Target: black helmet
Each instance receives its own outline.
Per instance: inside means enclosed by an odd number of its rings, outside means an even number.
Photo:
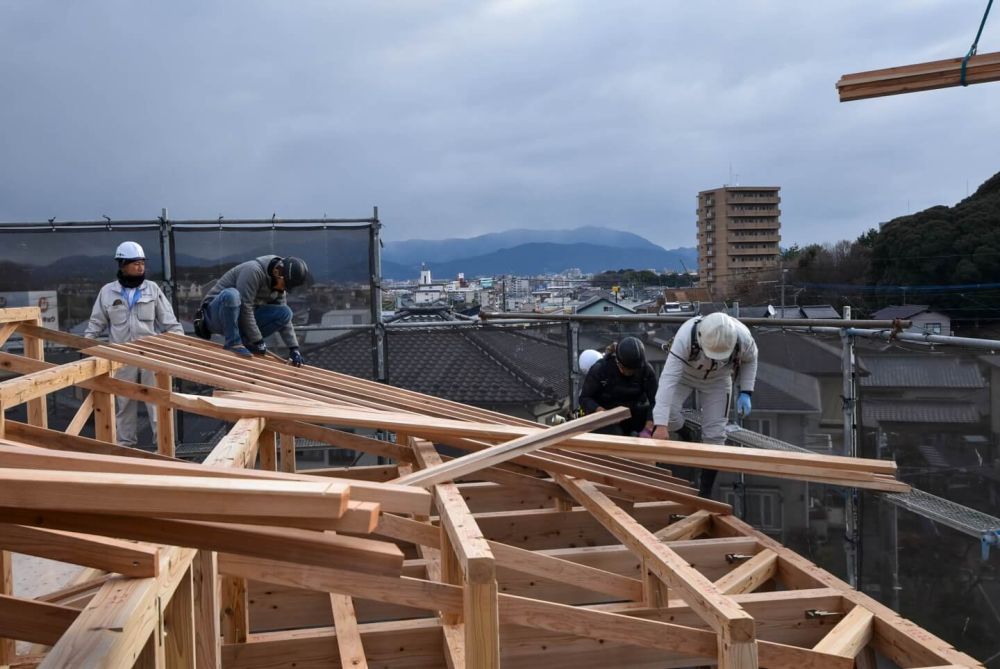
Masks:
[[[645,363],[645,350],[644,345],[635,337],[629,336],[622,339],[618,344],[616,350],[616,355],[619,362],[625,369],[639,369]]]
[[[305,284],[309,277],[309,272],[307,264],[303,259],[295,257],[287,257],[282,259],[283,268],[282,273],[285,279],[285,285],[288,290]]]

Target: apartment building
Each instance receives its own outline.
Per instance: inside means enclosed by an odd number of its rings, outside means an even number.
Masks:
[[[780,187],[766,186],[725,186],[721,188],[703,191],[698,194],[697,219],[700,286],[707,288],[714,299],[724,300],[729,298],[736,283],[766,268],[775,266],[779,260],[780,224]]]

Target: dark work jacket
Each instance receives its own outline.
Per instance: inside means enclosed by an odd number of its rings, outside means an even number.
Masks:
[[[632,376],[626,376],[620,373],[615,356],[611,355],[597,361],[590,369],[584,381],[579,400],[581,408],[588,414],[594,413],[599,406],[608,409],[622,406],[631,408],[648,404],[650,411],[654,405],[658,386],[658,380],[651,366],[647,363]]]

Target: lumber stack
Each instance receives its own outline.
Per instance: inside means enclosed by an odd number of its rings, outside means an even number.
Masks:
[[[843,75],[836,85],[841,102],[930,90],[961,85],[961,65],[964,57]],[[966,84],[986,83],[1000,80],[1000,52],[970,56],[966,68]]]
[[[704,498],[658,463],[706,466],[884,490],[900,490],[892,463],[771,453],[695,444],[608,437],[590,432],[623,416],[616,410],[550,428],[495,413],[318,369],[236,357],[209,343],[170,334],[110,347],[40,328],[33,310],[0,310],[0,343],[14,331],[25,337],[24,356],[0,352],[0,370],[15,374],[0,387],[0,666],[315,667],[690,667],[714,664],[725,669],[874,667],[880,656],[907,667],[981,665],[730,515],[728,505]],[[160,437],[156,454],[115,445],[111,402],[116,395],[145,400],[175,414],[187,412],[221,419],[232,426],[201,465],[175,460],[170,439]],[[67,588],[31,600],[11,592],[10,551],[56,559],[88,568]],[[380,456],[386,465],[298,471],[295,440],[304,438]],[[66,431],[49,429],[44,396],[72,385],[86,397]],[[89,354],[78,362],[59,366],[46,362],[41,341],[47,338]],[[119,365],[138,365],[159,375],[155,388],[113,379]],[[174,377],[210,386],[211,397],[173,392]],[[25,423],[2,410],[27,405]],[[437,444],[457,448],[457,458],[438,451]],[[369,436],[375,428],[393,435],[388,441]],[[17,654],[12,640],[36,644]]]

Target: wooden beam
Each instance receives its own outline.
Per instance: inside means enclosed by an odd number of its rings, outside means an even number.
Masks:
[[[93,391],[87,393],[83,401],[71,420],[65,431],[66,434],[75,436],[79,435],[93,413],[94,409],[94,400]]]
[[[9,408],[37,398],[42,398],[49,393],[107,373],[113,369],[113,365],[109,361],[92,358],[86,358],[5,381],[0,383],[0,403]],[[47,426],[38,424],[39,428]]]
[[[105,392],[92,392],[94,408],[93,416],[95,436],[96,440],[112,444],[117,443],[117,434],[115,404],[114,396]]]
[[[672,541],[696,538],[708,532],[711,526],[711,514],[704,510],[699,510],[690,515],[678,520],[653,533],[660,541]]]
[[[689,565],[655,536],[616,505],[589,482],[557,476],[556,480],[585,508],[589,511],[613,534],[642,560],[645,566],[679,594],[720,636],[718,658],[720,669],[755,669],[757,665],[757,649],[754,619],[734,602],[717,590],[711,582]]]
[[[38,307],[9,307],[0,310],[0,323],[15,323],[26,322],[30,324],[37,323],[41,313]]]
[[[56,643],[80,613],[77,609],[64,606],[0,594],[0,636],[11,639],[46,645],[52,645]],[[7,661],[13,660],[13,655]]]
[[[48,427],[47,405],[46,396],[42,395],[28,400],[28,424],[44,428]],[[25,357],[44,362],[44,343],[41,339],[23,333],[23,348]],[[40,317],[35,324],[41,326]]]
[[[942,60],[843,75],[836,85],[841,102],[930,90],[961,85],[961,65],[964,57]],[[973,55],[968,61],[966,71],[966,84],[977,84],[1000,80],[1000,52]]]
[[[221,600],[222,612],[222,636],[224,643],[246,643],[249,631],[249,615],[247,599],[247,581],[246,577],[230,576],[220,577],[222,592]]]
[[[0,324],[0,347],[2,347],[13,333],[18,327],[18,323],[6,323]]]
[[[159,571],[158,552],[155,548],[131,542],[57,530],[2,523],[0,527],[0,548],[15,552],[104,570],[138,578],[155,577]]]
[[[277,434],[272,430],[266,429],[260,433],[259,444],[260,468],[265,471],[278,471],[277,442]]]
[[[366,658],[354,608],[351,597],[331,593],[330,598],[340,662],[340,666],[346,669],[367,669],[368,665]]]
[[[280,457],[281,467],[281,471],[288,473],[295,473],[296,469],[295,435],[283,433],[280,436],[280,449],[281,453]]]
[[[13,561],[13,556],[11,552],[4,550],[0,550],[0,596],[7,597],[13,596],[13,577],[12,573]],[[16,651],[15,638],[5,636],[5,633],[0,632],[0,666],[9,664],[16,656]],[[0,407],[0,417],[2,417],[2,407]]]
[[[323,566],[342,564],[366,573],[399,574],[403,563],[403,554],[395,544],[364,538],[294,528],[239,524],[68,512],[28,511],[11,508],[0,508],[0,517],[26,524],[126,539],[209,550],[230,552]],[[90,556],[88,561],[120,573],[125,569],[131,576],[151,576],[149,563],[153,556],[138,567],[129,567],[129,561],[137,561],[142,547],[128,542],[69,534],[18,525],[0,525],[12,529],[13,540],[0,539],[0,546],[8,543],[14,550],[87,565],[85,547],[96,553],[105,544],[109,554],[105,556]],[[118,556],[111,551],[118,546]],[[47,537],[51,545],[42,542]]]
[[[715,582],[715,587],[721,592],[728,595],[752,592],[775,576],[777,569],[778,556],[768,548],[763,550]]]
[[[516,457],[560,442],[571,436],[625,420],[631,413],[626,407],[618,407],[611,410],[597,413],[542,430],[493,447],[429,467],[397,479],[395,483],[428,487],[435,484],[454,480],[458,478],[507,461]]]
[[[110,455],[150,460],[173,461],[155,453],[135,448],[131,448],[86,437],[77,436],[49,429],[40,428],[16,421],[7,421],[7,440],[57,451]]]
[[[812,648],[817,651],[853,659],[869,644],[873,637],[874,621],[874,614],[863,606],[857,605],[817,644]]]
[[[327,519],[340,517],[347,510],[349,486],[326,479],[319,483],[300,481],[277,481],[228,478],[48,471],[0,468],[0,507],[129,515],[280,524],[300,519],[322,523]]]

